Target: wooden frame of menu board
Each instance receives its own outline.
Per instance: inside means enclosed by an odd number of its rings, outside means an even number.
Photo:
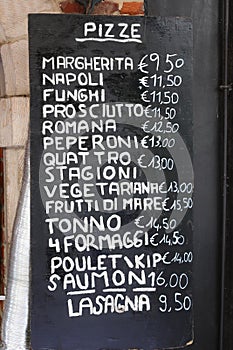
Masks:
[[[146,349],[158,349],[186,347],[192,345],[194,334],[192,289],[193,271],[193,221],[192,216],[194,181],[193,169],[192,84],[192,22],[186,18],[163,18],[82,16],[72,15],[31,15],[29,23],[30,37],[31,115],[31,250],[32,272],[31,305],[31,336],[33,349],[80,349],[84,350],[141,348]]]

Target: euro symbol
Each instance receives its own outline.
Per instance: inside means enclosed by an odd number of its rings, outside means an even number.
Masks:
[[[143,148],[149,148],[148,143],[147,145],[148,137],[149,136],[147,136],[143,137],[143,139],[141,140],[141,144]]]
[[[164,211],[169,211],[170,209],[171,208],[167,208],[167,201],[169,200],[168,196],[162,203],[162,207]]]
[[[141,220],[142,217],[143,219],[143,216],[141,216],[139,217],[134,220],[134,224],[139,228],[144,228],[144,226],[139,225],[139,224]]]
[[[151,101],[147,99],[147,96],[148,90],[144,91],[141,95],[141,99],[145,102],[149,102]]]
[[[138,69],[143,73],[150,73],[147,71],[143,69],[148,66],[148,64],[144,62],[143,62],[148,56],[149,55],[145,55],[141,60],[138,65]]]
[[[141,84],[145,87],[149,87],[148,81],[148,77],[146,76],[144,77],[143,77],[139,79],[139,83]]]

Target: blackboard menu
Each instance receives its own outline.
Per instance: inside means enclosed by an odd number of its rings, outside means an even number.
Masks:
[[[31,122],[31,341],[33,350],[45,349],[58,350],[106,350],[135,349],[148,350],[185,347],[193,343],[192,291],[193,233],[192,215],[194,186],[192,160],[192,25],[188,18],[121,17],[31,14],[29,20],[30,46]]]

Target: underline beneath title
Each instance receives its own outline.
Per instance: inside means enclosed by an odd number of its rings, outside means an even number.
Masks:
[[[109,38],[75,38],[76,41],[79,42],[91,41],[104,42],[114,42],[127,43],[132,42],[141,43],[143,42],[139,39],[135,39],[129,38],[125,39]]]

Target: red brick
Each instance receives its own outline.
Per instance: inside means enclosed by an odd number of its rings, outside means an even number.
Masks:
[[[65,13],[79,13],[83,14],[85,11],[85,10],[84,6],[80,5],[81,4],[71,2],[69,1],[62,1],[60,4],[60,6],[61,10]]]
[[[124,2],[122,8],[120,12],[120,14],[125,15],[125,14],[132,15],[144,15],[144,3],[142,2]]]
[[[119,5],[116,1],[115,3],[108,1],[103,1],[101,2],[95,6],[94,11],[93,9],[93,14],[98,15],[98,14],[105,15],[111,15],[119,11]]]

